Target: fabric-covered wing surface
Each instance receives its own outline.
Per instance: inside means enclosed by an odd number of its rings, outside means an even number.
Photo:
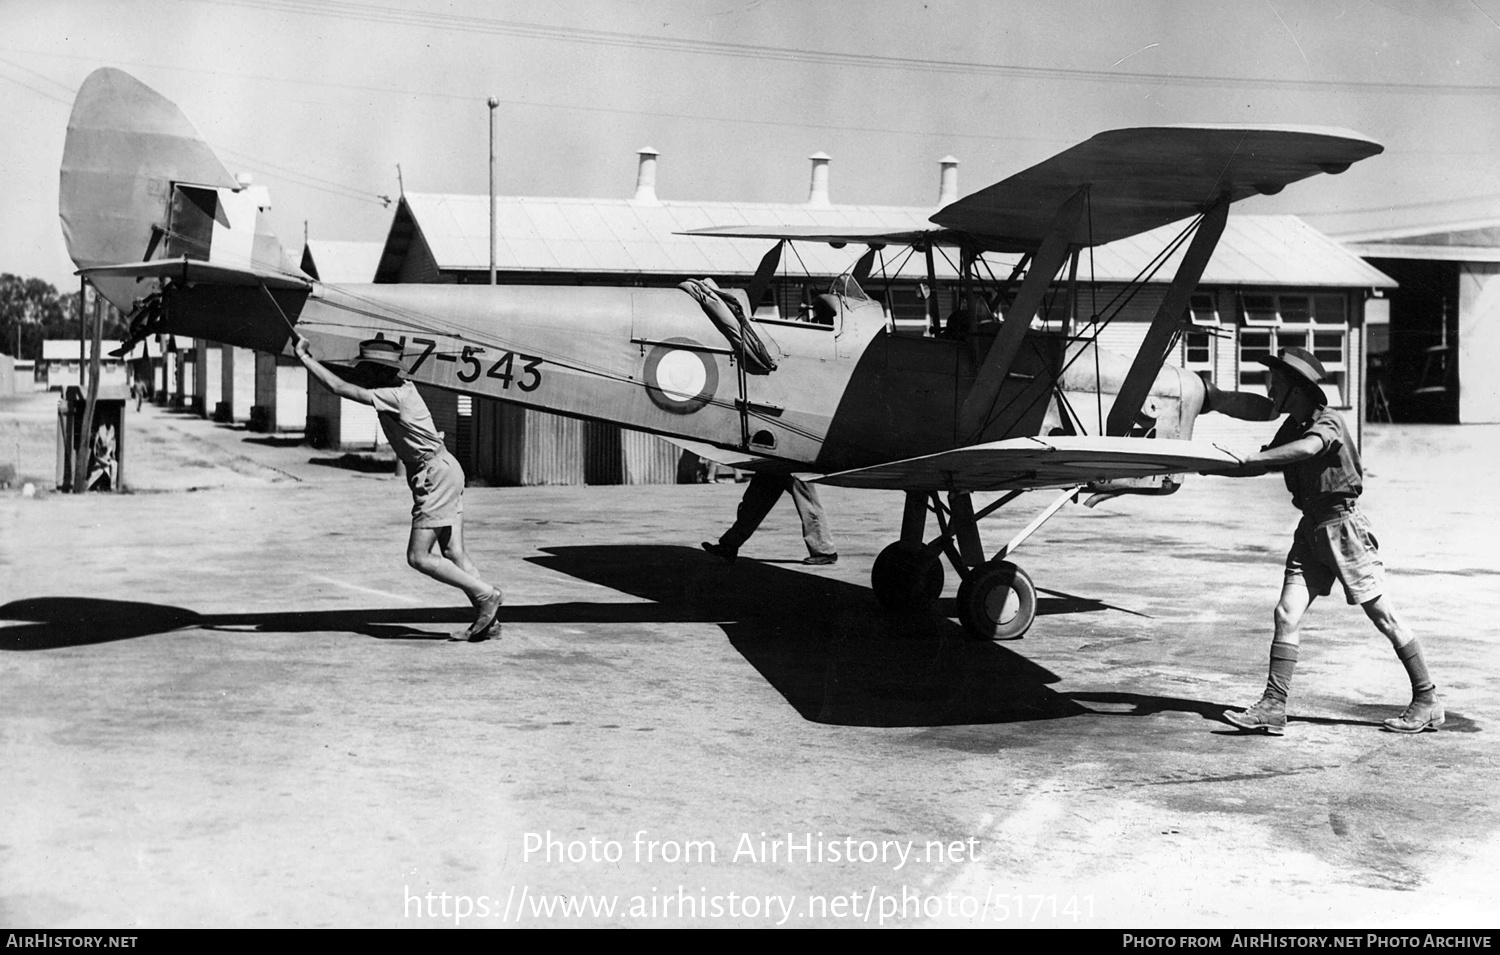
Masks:
[[[931,491],[986,491],[1062,487],[1112,479],[1176,473],[1221,470],[1238,466],[1235,456],[1210,444],[1186,440],[1083,436],[1059,436],[1007,439],[859,469],[807,477],[815,482],[849,487]]]
[[[886,245],[912,245],[928,242],[954,244],[960,238],[935,227],[918,230],[886,230],[870,227],[846,226],[741,225],[737,226],[720,226],[689,230],[680,234],[777,240],[785,239],[810,242],[879,244]]]
[[[1070,239],[1074,246],[1099,245],[1196,215],[1224,191],[1235,201],[1257,194],[1274,194],[1289,184],[1322,172],[1337,174],[1355,162],[1383,152],[1382,145],[1344,129],[1309,127],[1238,127],[1205,125],[1128,128],[1105,132],[1002,181],[944,207],[931,218],[939,226],[980,237],[985,248],[1002,251],[1028,251],[1037,247],[1056,212],[1081,186],[1089,186],[1089,211]]]

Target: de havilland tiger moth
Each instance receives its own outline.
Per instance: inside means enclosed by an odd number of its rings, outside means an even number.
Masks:
[[[61,172],[60,212],[67,248],[79,271],[130,318],[134,337],[168,333],[281,354],[299,334],[332,364],[353,362],[361,340],[384,336],[403,345],[407,377],[425,385],[655,433],[713,460],[824,484],[905,492],[898,537],[875,559],[871,583],[876,598],[893,611],[929,606],[943,589],[945,557],[960,578],[956,604],[964,627],[983,639],[1011,639],[1026,634],[1036,614],[1036,586],[1010,557],[1058,509],[1081,494],[1170,493],[1187,473],[1233,469],[1233,454],[1192,437],[1195,419],[1206,407],[1244,418],[1264,417],[1263,398],[1215,391],[1197,376],[1166,362],[1232,203],[1322,173],[1339,173],[1383,147],[1350,131],[1309,127],[1169,126],[1110,130],[937,211],[924,228],[908,230],[768,226],[706,228],[693,234],[761,238],[773,243],[746,290],[690,279],[677,288],[438,284],[324,284],[295,268],[265,222],[252,192],[235,179],[176,105],[122,71],[105,67],[87,77],[72,108]],[[1177,270],[1136,355],[1113,355],[1097,346],[1098,316],[1076,320],[1078,256],[1090,248],[1178,222],[1184,227],[1157,262],[1179,255]],[[925,335],[898,334],[890,310],[864,290],[878,254],[902,246],[957,261],[958,308],[945,318],[933,308]],[[853,246],[853,263],[818,297],[819,323],[764,320],[758,311],[788,241]],[[1055,492],[1035,520],[996,552],[986,555],[977,523],[1030,490]],[[1068,296],[1062,325],[1037,319],[1053,295]],[[1020,260],[1009,271],[990,268],[999,256]],[[972,495],[1004,492],[977,511]]]

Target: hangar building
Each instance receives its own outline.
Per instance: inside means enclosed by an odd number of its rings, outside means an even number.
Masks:
[[[1370,343],[1370,419],[1436,423],[1500,423],[1500,386],[1490,372],[1500,361],[1500,220],[1485,220],[1350,232],[1339,235],[1349,248],[1401,283],[1391,298],[1388,331]]]

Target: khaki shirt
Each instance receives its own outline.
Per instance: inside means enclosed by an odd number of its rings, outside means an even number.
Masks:
[[[1362,465],[1346,424],[1341,415],[1329,408],[1321,407],[1309,422],[1301,423],[1289,418],[1279,430],[1268,449],[1292,443],[1309,435],[1317,436],[1323,443],[1322,450],[1310,458],[1285,466],[1283,470],[1284,481],[1293,499],[1293,504],[1309,516],[1316,516],[1346,508],[1362,494]]]

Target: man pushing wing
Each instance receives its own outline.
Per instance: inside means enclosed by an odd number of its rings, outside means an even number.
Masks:
[[[1411,680],[1413,697],[1403,714],[1383,721],[1386,730],[1409,734],[1438,729],[1445,721],[1445,711],[1428,672],[1419,641],[1399,619],[1385,594],[1383,570],[1375,537],[1357,502],[1363,488],[1363,468],[1343,417],[1328,407],[1320,383],[1327,375],[1318,359],[1303,348],[1287,347],[1278,356],[1259,359],[1270,368],[1269,400],[1210,388],[1205,410],[1219,410],[1236,417],[1270,420],[1287,413],[1288,418],[1269,445],[1244,460],[1240,468],[1223,474],[1233,477],[1255,476],[1279,469],[1302,516],[1286,559],[1283,588],[1273,616],[1274,627],[1267,684],[1260,700],[1242,712],[1226,712],[1225,719],[1241,729],[1283,735],[1286,724],[1286,699],[1299,652],[1301,619],[1316,597],[1330,595],[1335,580],[1341,584],[1349,605],[1359,605],[1379,631],[1390,641]]]

